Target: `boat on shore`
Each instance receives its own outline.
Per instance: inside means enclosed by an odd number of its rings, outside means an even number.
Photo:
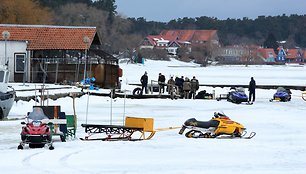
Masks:
[[[1,66],[0,64],[0,120],[6,119],[12,107],[15,97],[15,90],[11,87],[8,85],[9,77],[9,73],[8,69],[4,66],[3,65]]]

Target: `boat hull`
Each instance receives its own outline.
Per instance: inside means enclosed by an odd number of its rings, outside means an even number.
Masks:
[[[13,103],[15,99],[15,91],[11,91],[4,93],[0,93],[0,120],[5,119],[6,119],[12,107]]]

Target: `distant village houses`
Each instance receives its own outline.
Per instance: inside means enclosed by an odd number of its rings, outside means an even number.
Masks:
[[[206,44],[212,44],[218,46],[219,46],[219,38],[217,32],[217,30],[164,30],[158,35],[150,35],[145,38],[141,43],[140,45],[140,49],[163,49],[167,50],[168,54],[175,55],[177,54],[177,50],[180,48],[184,47],[185,48],[190,52],[192,51],[192,47],[194,46]]]
[[[222,64],[239,64],[243,63],[254,64],[273,64],[296,63],[305,63],[306,51],[298,48],[288,49],[283,49],[281,46],[276,52],[271,48],[262,48],[261,46],[251,45],[235,45],[221,46],[217,32],[217,30],[164,30],[158,35],[149,35],[143,39],[139,47],[141,49],[157,49],[166,50],[168,55],[178,55],[178,51],[182,49],[186,50],[191,53],[196,48],[202,47],[202,49],[206,49],[207,52],[210,52],[207,59],[218,62]],[[201,53],[199,56],[203,56]]]
[[[278,48],[276,54],[274,48],[263,48],[259,46],[254,46],[250,45],[246,46],[236,45],[228,46],[220,47],[214,50],[214,55],[213,60],[218,62],[222,64],[242,64],[240,63],[249,64],[277,64],[294,63],[298,63],[303,64],[305,61],[306,51],[299,48],[287,49],[280,47]]]

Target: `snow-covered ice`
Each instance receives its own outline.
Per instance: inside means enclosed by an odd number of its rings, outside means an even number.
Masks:
[[[86,114],[87,96],[76,99],[76,110],[78,119],[77,138],[63,143],[55,136],[54,141],[55,150],[51,151],[46,148],[17,150],[20,140],[21,120],[13,120],[13,118],[23,118],[28,111],[35,105],[34,101],[25,102],[21,100],[14,104],[9,116],[10,121],[0,121],[0,163],[1,173],[98,173],[124,173],[128,174],[153,173],[181,174],[188,173],[208,173],[279,174],[300,174],[306,172],[306,102],[301,99],[301,91],[292,90],[292,102],[268,102],[276,90],[268,90],[256,89],[256,102],[252,105],[237,105],[226,101],[206,100],[192,100],[180,99],[176,100],[164,99],[130,99],[116,98],[112,103],[112,110],[110,106],[110,97],[89,96],[89,102],[88,115]],[[122,88],[131,91],[135,86],[126,85],[130,83],[139,83],[139,79],[144,72],[148,72],[149,80],[157,80],[159,71],[166,75],[167,80],[171,76],[187,76],[191,78],[194,74],[201,83],[214,84],[248,84],[252,75],[258,84],[285,85],[306,85],[306,67],[272,66],[227,66],[191,67],[196,64],[174,61],[153,61],[147,60],[144,65],[128,64],[121,64],[124,73]],[[151,140],[131,142],[123,141],[112,142],[94,141],[87,142],[77,139],[86,135],[80,124],[86,123],[109,124],[112,111],[113,124],[122,125],[124,116],[153,117],[155,122],[154,128],[160,128],[174,126],[181,126],[186,119],[193,117],[199,120],[205,121],[210,119],[215,111],[222,111],[232,119],[244,125],[248,131],[254,131],[258,134],[252,139],[190,139],[178,134],[178,129],[166,131],[157,132]],[[61,105],[61,110],[73,114],[72,98],[66,97],[55,101],[49,100],[49,104]],[[226,93],[228,88],[218,88],[200,87],[211,93],[214,89],[217,94]],[[11,84],[17,88],[24,88],[19,84]],[[23,92],[19,95],[32,95],[32,93]],[[70,90],[78,91],[74,87]]]

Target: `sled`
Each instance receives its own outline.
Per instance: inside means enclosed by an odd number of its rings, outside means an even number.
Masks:
[[[217,102],[218,101],[226,99],[228,99],[228,94],[221,94],[217,97],[216,98]]]
[[[87,124],[81,124],[81,126],[85,128],[85,131],[88,135],[83,138],[79,138],[82,140],[91,140],[112,141],[129,141],[148,140],[152,138],[154,136],[155,132],[154,127],[153,129],[154,123],[154,119],[152,118],[142,118],[130,117],[126,117],[124,126],[120,125],[109,125]],[[104,137],[97,137],[94,135],[101,135]],[[145,135],[149,133],[148,137]],[[137,139],[136,137],[132,135],[136,135]]]

